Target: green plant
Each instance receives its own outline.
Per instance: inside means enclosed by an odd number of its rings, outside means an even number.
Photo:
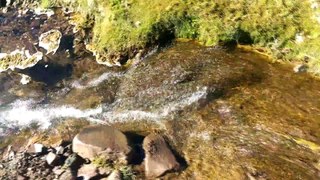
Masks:
[[[121,168],[119,169],[122,175],[123,180],[132,180],[136,179],[136,176],[131,166],[121,166],[123,167],[119,167]]]

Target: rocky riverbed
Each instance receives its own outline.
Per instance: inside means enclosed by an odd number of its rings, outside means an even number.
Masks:
[[[110,126],[102,125],[96,125],[83,128],[75,137],[72,142],[61,140],[57,142],[54,146],[47,147],[42,144],[33,142],[31,138],[25,147],[21,147],[15,151],[13,146],[9,145],[3,156],[0,166],[0,173],[1,179],[57,179],[61,180],[68,179],[99,179],[112,180],[144,178],[152,179],[159,177],[170,171],[178,171],[181,167],[177,160],[162,136],[158,134],[151,134],[144,138],[143,145],[127,139],[126,135]],[[144,163],[142,164],[142,159],[144,159]],[[145,155],[141,151],[145,151]],[[143,176],[143,168],[145,172]]]
[[[155,50],[146,57],[133,59],[130,65],[110,68],[97,63],[94,56],[86,48],[86,37],[90,36],[90,32],[84,31],[73,32],[73,26],[69,22],[71,15],[58,8],[50,18],[47,14],[38,15],[32,10],[24,11],[10,8],[0,14],[0,53],[10,54],[16,50],[28,50],[31,55],[39,51],[44,57],[31,67],[5,69],[0,75],[0,118],[1,150],[3,158],[0,168],[1,179],[60,179],[85,178],[142,179],[159,177],[163,179],[320,179],[320,171],[320,82],[303,71],[295,71],[292,65],[282,64],[263,55],[243,48],[204,47],[193,41],[183,42],[177,41]],[[46,46],[41,37],[53,38],[53,45]]]

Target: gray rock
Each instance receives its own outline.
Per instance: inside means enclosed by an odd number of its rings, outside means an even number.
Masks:
[[[42,144],[36,143],[34,144],[32,144],[27,150],[28,153],[33,153],[40,154],[45,152],[45,148]]]
[[[64,153],[65,148],[61,146],[59,146],[55,148],[56,152],[56,154],[61,155]]]
[[[46,158],[46,162],[50,165],[52,165],[52,166],[57,164],[59,162],[60,158],[60,156],[52,152],[51,152],[47,154]]]
[[[158,177],[162,175],[168,171],[177,170],[178,170],[180,166],[167,144],[162,136],[155,134],[151,134],[146,137],[145,138],[143,142],[143,148],[145,151],[146,156],[144,160],[145,162],[145,172],[147,177],[152,178]]]
[[[128,144],[126,136],[121,132],[117,130],[112,127],[104,125],[97,126],[93,126],[85,128],[74,138],[72,146],[73,152],[78,153],[81,157],[90,159],[91,161],[95,157],[104,153],[110,154],[114,157],[122,158],[127,159],[131,151],[131,149]]]
[[[96,166],[92,164],[87,164],[83,165],[79,170],[78,173],[78,178],[82,178],[84,180],[89,180],[98,176],[98,170]]]

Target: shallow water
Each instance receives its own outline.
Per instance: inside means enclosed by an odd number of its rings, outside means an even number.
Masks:
[[[74,118],[85,119],[102,123],[112,124],[125,131],[147,133],[156,130],[164,133],[169,139],[171,144],[186,161],[188,165],[186,170],[179,174],[171,174],[166,178],[199,179],[210,179],[214,178],[235,179],[258,178],[271,179],[319,179],[320,122],[320,82],[307,74],[294,74],[291,66],[272,62],[261,55],[239,49],[230,52],[222,49],[202,47],[192,42],[187,43],[177,43],[151,56],[134,66],[125,70],[112,70],[105,68],[90,71],[81,77],[73,75],[64,79],[63,85],[45,89],[47,95],[34,98],[12,96],[16,98],[1,106],[0,119],[4,133],[10,126],[10,130],[38,121],[43,128],[48,127],[56,120]],[[3,92],[7,94],[13,91]]]

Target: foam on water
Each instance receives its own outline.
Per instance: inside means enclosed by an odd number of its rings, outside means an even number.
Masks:
[[[6,128],[14,128],[19,127],[19,128],[28,126],[32,123],[37,123],[43,128],[48,128],[54,120],[65,118],[82,118],[99,123],[106,124],[114,122],[136,121],[141,120],[146,120],[155,122],[161,124],[161,120],[169,115],[173,112],[180,110],[197,102],[201,99],[206,97],[207,93],[207,88],[204,87],[200,90],[193,93],[187,94],[181,97],[177,101],[173,103],[169,103],[162,107],[154,111],[133,110],[119,111],[113,109],[106,105],[103,108],[102,106],[94,109],[82,110],[69,106],[56,106],[48,104],[43,105],[33,100],[18,100],[10,104],[6,107],[0,110],[0,125]]]
[[[123,75],[121,73],[117,73],[107,72],[105,73],[104,73],[98,77],[87,83],[88,84],[83,85],[78,81],[73,82],[71,86],[74,88],[81,89],[89,88],[98,86],[100,84],[109,79],[113,77],[119,77]]]
[[[153,121],[158,122],[165,117],[169,115],[173,112],[180,110],[187,106],[189,106],[197,102],[201,99],[205,98],[207,95],[207,89],[208,88],[204,87],[198,91],[182,96],[179,101],[173,103],[169,103],[162,108],[159,108],[157,111],[151,112],[139,110],[135,110],[119,111],[121,112],[116,111],[112,111],[104,112],[102,115],[105,120],[110,122],[119,121],[124,122],[122,121],[139,120],[149,120]]]
[[[53,119],[70,117],[75,118],[87,118],[94,115],[98,114],[102,112],[102,108],[101,107],[94,109],[87,110],[83,111],[72,107],[66,106],[55,107],[50,105],[41,105],[41,107],[37,106],[35,101],[31,100],[24,101],[18,100],[11,104],[5,109],[0,113],[0,121],[8,127],[24,127],[34,122],[38,122],[41,128],[46,128],[50,126]]]

